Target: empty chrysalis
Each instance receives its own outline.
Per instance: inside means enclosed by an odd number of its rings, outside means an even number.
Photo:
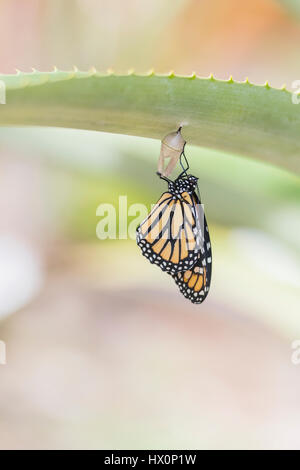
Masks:
[[[167,177],[171,174],[175,167],[180,157],[183,152],[186,142],[183,138],[181,134],[181,126],[176,132],[170,133],[163,138],[161,143],[161,147],[157,171],[163,176]],[[165,161],[169,159],[168,163]]]

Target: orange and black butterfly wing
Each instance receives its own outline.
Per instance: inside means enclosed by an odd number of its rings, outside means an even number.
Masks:
[[[208,227],[205,215],[203,214],[203,223],[201,224],[204,228],[200,231],[203,232],[203,236],[197,261],[190,269],[183,272],[179,272],[173,275],[172,275],[182,294],[193,303],[198,304],[203,302],[208,294],[210,288],[212,271],[212,256],[211,245]]]
[[[164,271],[174,274],[180,271],[186,270],[195,264],[198,258],[197,231],[194,208],[185,197],[181,199],[174,197],[170,192],[164,192],[161,197],[148,216],[137,228],[137,244],[141,249],[144,256],[148,258],[150,262],[158,265]]]

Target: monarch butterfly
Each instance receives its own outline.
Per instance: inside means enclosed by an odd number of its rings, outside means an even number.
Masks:
[[[187,168],[173,181],[159,173],[160,178],[168,182],[168,191],[164,192],[145,220],[137,227],[137,243],[145,257],[152,263],[157,265],[173,277],[183,295],[194,303],[201,303],[206,297],[210,288],[212,265],[210,238],[207,224],[201,201],[197,182],[198,178],[186,172],[189,167],[187,162]]]

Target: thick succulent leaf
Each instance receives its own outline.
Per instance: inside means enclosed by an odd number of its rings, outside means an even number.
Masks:
[[[253,85],[247,81],[240,83],[231,79],[227,81],[217,80],[212,77],[206,78],[176,76],[172,73],[164,76],[151,73],[147,75],[127,75],[101,74],[93,70],[86,72],[75,70],[71,72],[56,71],[48,73],[34,72],[0,76],[6,87],[6,105],[0,105],[0,125],[27,126],[51,126],[86,129],[141,136],[161,139],[163,135],[183,124],[183,134],[188,143],[262,160],[295,172],[300,173],[300,106],[293,103],[292,94],[285,89],[274,89],[267,85]]]

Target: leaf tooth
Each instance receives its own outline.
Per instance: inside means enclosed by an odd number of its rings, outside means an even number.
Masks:
[[[88,68],[88,72],[90,76],[97,74],[97,70],[96,70],[95,66],[92,66],[89,70]]]
[[[284,91],[288,91],[286,87],[286,83],[285,83],[281,86],[280,90]]]
[[[209,73],[211,74],[208,76],[208,80],[209,79],[212,81],[216,81],[216,80],[213,75],[213,73]]]
[[[269,84],[268,79],[263,86],[267,89],[270,89],[271,88]]]
[[[227,83],[230,83],[228,84],[233,83],[234,83],[234,81],[232,75],[230,75],[229,80],[228,78]]]
[[[248,77],[247,76],[245,80],[246,81],[242,82],[250,86],[251,86],[255,85],[251,82],[250,81]]]
[[[107,77],[108,76],[115,75],[115,73],[113,69],[112,68],[108,68],[106,72]]]
[[[197,78],[196,72],[191,72],[193,73],[189,76],[186,77],[192,80]]]
[[[31,73],[25,73],[16,68],[16,72],[15,77],[18,77],[18,83],[19,87],[27,87],[30,83],[30,77]]]
[[[173,78],[177,78],[190,79],[191,77],[191,75],[186,75],[178,74],[173,71],[170,71],[167,75],[168,77]]]
[[[150,77],[155,76],[155,72],[153,68],[149,70],[146,74],[146,76]]]
[[[134,68],[132,68],[128,70],[127,75],[130,76],[135,75],[135,71]]]
[[[75,65],[73,65],[73,70],[76,74],[79,70],[78,67]]]
[[[164,78],[189,78],[185,75],[176,74],[172,69],[171,71],[170,71],[166,73],[155,73],[153,74],[157,77]]]

